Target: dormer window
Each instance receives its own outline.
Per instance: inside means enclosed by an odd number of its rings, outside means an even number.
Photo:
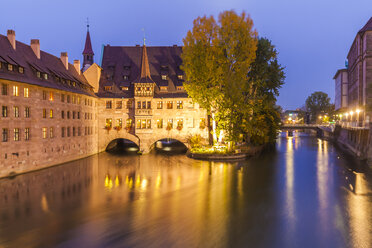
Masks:
[[[123,78],[123,80],[128,80],[129,78],[129,76],[128,75],[124,75]]]
[[[112,86],[105,86],[104,89],[106,91],[111,91],[112,90]]]
[[[129,87],[122,86],[122,88],[121,86],[122,91],[128,91],[129,89]]]
[[[37,71],[36,74],[38,78],[41,78],[41,72],[39,71]]]
[[[163,80],[167,80],[167,75],[161,75],[162,79]]]
[[[72,82],[72,84],[75,88],[76,87],[76,83],[74,82]]]
[[[178,79],[183,80],[183,75],[178,75]]]
[[[18,72],[22,74],[24,73],[24,68],[20,66],[18,68]]]
[[[13,65],[12,64],[8,64],[7,69],[8,67],[8,71],[13,71]]]
[[[46,81],[48,78],[48,74],[44,73],[43,76],[43,77]]]

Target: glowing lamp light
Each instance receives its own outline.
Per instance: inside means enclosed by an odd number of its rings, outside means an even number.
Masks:
[[[322,116],[319,116],[319,119],[322,119]]]
[[[360,109],[357,109],[356,112],[358,114],[361,112]]]
[[[345,116],[348,117],[349,113],[345,113]]]
[[[352,116],[354,112],[352,111],[350,111],[350,115]]]

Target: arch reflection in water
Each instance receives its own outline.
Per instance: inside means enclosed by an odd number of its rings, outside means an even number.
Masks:
[[[165,138],[155,142],[153,145],[154,149],[157,153],[168,154],[181,154],[186,153],[187,149],[186,145],[180,141],[175,139],[169,138]]]

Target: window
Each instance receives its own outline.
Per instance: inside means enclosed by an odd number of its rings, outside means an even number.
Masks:
[[[20,141],[19,130],[20,132],[19,128],[14,128],[14,141]]]
[[[167,109],[172,109],[173,107],[173,102],[172,101],[168,101],[167,104]]]
[[[141,120],[138,119],[136,123],[136,127],[137,129],[141,129]]]
[[[67,103],[70,103],[70,95],[67,95]]]
[[[157,122],[157,128],[163,128],[163,119],[158,119]]]
[[[146,101],[143,101],[142,104],[142,108],[145,109],[146,109]]]
[[[75,111],[71,112],[73,113],[73,117],[72,115],[73,119],[75,119],[76,112]]]
[[[13,71],[13,65],[12,64],[8,64],[7,68],[9,72],[10,71]]]
[[[44,73],[43,76],[45,80],[48,80],[48,74]]]
[[[116,118],[116,127],[122,128],[122,118],[118,118],[117,120]]]
[[[137,108],[140,109],[141,109],[141,101],[138,101],[137,104]]]
[[[49,101],[53,101],[54,100],[54,96],[53,92],[50,92],[49,97]]]
[[[178,75],[178,79],[182,80],[183,79],[183,75]]]
[[[160,86],[160,91],[167,91],[167,86]]]
[[[162,109],[163,107],[163,102],[162,101],[158,101],[157,104],[157,109]]]
[[[25,111],[24,114],[25,118],[29,118],[30,116],[30,107],[25,107]]]
[[[24,88],[24,97],[27,98],[29,97],[29,88]]]
[[[132,100],[128,100],[127,103],[127,107],[126,105],[127,109],[132,109],[132,104],[133,106]]]
[[[19,116],[19,107],[18,106],[14,106],[13,108],[14,112],[14,117],[18,118]]]
[[[116,104],[116,109],[122,109],[122,101],[117,101]]]
[[[73,136],[77,135],[76,134],[76,129],[77,128],[73,127]]]
[[[43,100],[46,100],[47,98],[47,92],[45,91],[42,92],[43,96]]]
[[[25,139],[27,142],[30,138],[30,128],[25,128]]]
[[[147,101],[147,109],[151,109],[151,101]]]
[[[70,127],[67,127],[67,137],[70,137]]]
[[[62,127],[61,130],[61,137],[65,137],[65,127]]]
[[[65,100],[65,95],[63,94],[61,94],[61,102],[64,102]]]
[[[38,78],[41,78],[41,72],[37,71],[36,74]]]
[[[62,109],[61,114],[61,118],[64,119],[64,111]]]
[[[107,118],[105,123],[107,124],[105,124],[106,128],[112,128],[112,119],[111,118]]]
[[[183,127],[183,119],[178,119],[177,122],[177,127],[178,129],[182,129]]]
[[[106,101],[106,109],[111,109],[112,107],[112,101]]]
[[[162,80],[167,80],[167,75],[161,75]]]
[[[76,102],[76,98],[73,94],[72,99],[72,103],[75,104]]]
[[[147,121],[147,129],[151,129],[151,121],[149,118]]]
[[[8,140],[8,129],[7,128],[3,128],[2,131],[2,142],[7,142]]]
[[[6,106],[2,106],[2,117],[8,117],[8,107]]]
[[[132,118],[131,120],[130,118],[126,120],[126,126],[127,128],[131,128],[132,124]]]
[[[105,86],[104,89],[106,91],[111,91],[112,90],[112,86]]]
[[[13,96],[19,96],[19,87],[17,86],[13,86]]]
[[[80,119],[80,112],[77,112],[77,119]]]
[[[141,128],[144,129],[146,129],[146,120],[142,120],[141,124]]]
[[[54,131],[53,127],[50,127],[49,132],[49,136],[50,138],[54,138]]]
[[[53,110],[51,108],[49,116],[51,118],[53,118]]]
[[[123,91],[128,91],[130,89],[128,87],[122,86],[121,89]]]
[[[47,138],[47,129],[48,128],[44,127],[42,129],[42,138],[45,139]]]
[[[172,129],[173,127],[173,119],[168,119],[167,125],[167,129]]]
[[[177,86],[177,90],[179,91],[183,91],[183,86]]]
[[[78,136],[81,136],[81,127],[78,127]]]
[[[42,117],[45,118],[46,118],[47,113],[46,115],[47,112],[46,109],[43,109]]]
[[[24,73],[24,68],[20,66],[18,68],[18,72],[22,74]]]
[[[8,95],[8,84],[6,84],[2,83],[1,87],[2,91],[2,95]]]
[[[123,80],[128,80],[129,78],[129,76],[128,75],[124,75],[123,78]]]
[[[177,101],[177,109],[183,109],[183,101]]]
[[[77,104],[80,104],[81,102],[81,97],[77,97]]]
[[[70,111],[67,111],[67,119],[70,119]]]

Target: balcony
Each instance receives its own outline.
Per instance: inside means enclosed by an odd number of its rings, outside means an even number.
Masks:
[[[138,116],[148,116],[152,115],[152,109],[136,109],[135,111],[135,115]]]

